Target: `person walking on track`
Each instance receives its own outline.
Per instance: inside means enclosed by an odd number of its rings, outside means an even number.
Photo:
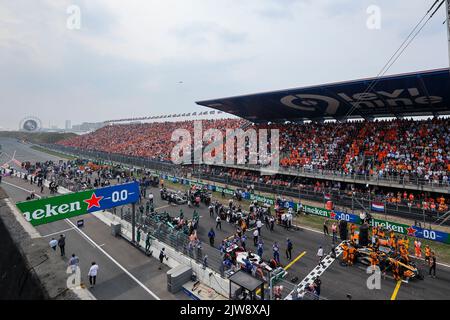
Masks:
[[[90,286],[92,289],[95,285],[96,283],[97,273],[98,275],[98,270],[99,266],[95,263],[97,262],[92,262],[88,274]]]

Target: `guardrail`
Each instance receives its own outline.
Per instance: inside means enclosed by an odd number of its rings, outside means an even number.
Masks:
[[[431,224],[436,218],[422,211],[420,214],[409,211],[409,210],[413,208],[408,208],[408,210],[408,212],[394,212],[391,210],[385,214],[401,216],[407,219],[416,218],[416,223],[414,223],[414,227],[426,228],[425,222],[430,222],[429,230],[432,230]],[[101,157],[97,151],[91,154],[94,158],[101,159],[109,161],[114,161],[124,163],[128,162],[121,162],[119,156],[117,160],[117,155],[112,154],[108,160]],[[147,163],[154,163],[154,161],[144,161],[143,159],[139,159],[137,163],[127,163],[136,166],[139,166],[151,168],[152,167],[145,164]],[[261,187],[261,191],[271,193],[275,192],[273,186],[266,186],[267,189],[265,190]],[[177,172],[180,170],[173,170],[174,165],[169,165],[170,170],[169,171],[173,176],[177,176]],[[211,176],[213,177],[209,177],[213,181],[219,182],[217,177]],[[284,194],[288,195],[289,190],[282,190],[278,189],[278,191],[282,191]],[[292,198],[298,196],[298,190],[295,190],[295,194],[292,194]],[[80,155],[86,154],[84,150],[79,150]],[[342,212],[348,213],[348,210],[343,209]],[[422,223],[417,221],[423,221],[424,225],[420,224]],[[189,179],[180,178],[178,179],[185,180]],[[141,160],[144,164],[139,163]],[[154,170],[160,171],[164,171],[156,169]],[[410,216],[414,214],[413,218]],[[267,198],[266,196],[261,198]],[[97,157],[94,156],[97,155]]]

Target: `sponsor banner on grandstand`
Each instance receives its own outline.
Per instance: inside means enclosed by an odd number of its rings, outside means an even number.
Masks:
[[[263,196],[252,194],[250,196],[250,200],[254,201],[255,200],[259,202],[262,202],[268,204],[273,205],[275,204],[275,200],[272,198],[270,198]]]
[[[381,202],[372,202],[371,206],[371,210],[377,212],[384,212],[385,208],[383,203]]]
[[[24,216],[26,220],[35,226],[52,222],[110,208],[136,202],[139,200],[139,184],[135,182],[124,184],[116,185],[98,189],[84,191],[58,196],[17,203],[17,206]]]

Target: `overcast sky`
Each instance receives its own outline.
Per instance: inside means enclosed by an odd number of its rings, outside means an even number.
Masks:
[[[44,126],[51,124],[63,127],[66,119],[72,120],[72,124],[88,121],[99,121],[134,116],[143,116],[196,111],[201,110],[194,102],[206,99],[375,76],[387,60],[435,0],[152,0],[2,0],[0,6],[0,128],[16,128],[24,116],[35,116],[42,120]],[[444,24],[445,12],[443,6],[391,70],[389,74],[448,67],[447,32]],[[369,29],[367,7],[377,5],[381,10],[381,29]],[[67,28],[67,19],[73,17],[66,9],[75,4],[81,9],[81,29]]]

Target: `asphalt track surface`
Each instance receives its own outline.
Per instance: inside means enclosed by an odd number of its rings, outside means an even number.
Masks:
[[[159,263],[157,259],[146,256],[123,239],[113,237],[108,226],[92,215],[84,215],[85,226],[80,230],[76,226],[77,218],[57,221],[53,223],[35,227],[37,231],[49,242],[53,236],[56,240],[63,233],[66,237],[66,257],[62,258],[68,263],[71,254],[75,253],[80,259],[80,264],[82,283],[89,287],[87,275],[91,262],[95,261],[99,266],[99,270],[96,287],[88,289],[98,299],[150,300],[159,299],[186,299],[187,295],[181,294],[173,295],[166,290],[166,272],[170,269],[164,265],[162,270],[158,270]],[[0,139],[0,143],[4,152],[12,155],[16,149],[16,159],[20,161],[28,160],[33,161],[58,160],[56,157],[31,149],[28,145],[20,144],[11,139]],[[13,202],[24,201],[28,195],[26,190],[39,189],[32,185],[18,178],[4,178],[1,186],[7,193]],[[60,254],[59,247],[55,253],[49,248],[49,253]],[[48,194],[48,188],[43,192]],[[6,161],[2,158],[2,164]]]
[[[366,283],[369,276],[366,272],[366,267],[358,264],[351,267],[342,266],[337,259],[322,275],[321,297],[332,300],[345,300],[349,294],[355,300],[390,300],[393,296],[398,300],[413,300],[450,299],[450,267],[437,265],[437,278],[433,279],[426,276],[424,280],[411,280],[398,286],[390,275],[381,279],[381,289],[369,290]],[[91,260],[95,260],[100,266],[98,285],[90,291],[99,299],[155,299],[146,291],[88,240],[74,228],[64,232],[67,237],[66,256],[74,252],[80,257],[81,270],[86,274]],[[114,259],[116,260],[161,299],[187,299],[183,294],[174,296],[166,291],[165,272],[159,271],[156,259],[147,257],[124,240],[111,237],[109,228],[93,216],[84,215],[85,226],[82,230]],[[279,242],[281,263],[286,266],[289,262],[284,255],[286,239],[290,238],[294,245],[292,258],[302,255],[288,270],[287,282],[294,277],[298,277],[300,281],[318,265],[317,250],[322,245],[328,254],[332,245],[331,238],[317,231],[304,228],[296,231],[284,229],[276,225],[273,233],[262,227],[262,235],[264,243],[264,259],[272,257],[272,245],[275,241]],[[6,143],[0,138],[1,149],[11,155],[16,150],[16,160],[41,161],[47,159],[55,160],[56,157],[32,149],[28,146],[11,139]],[[204,251],[211,257],[217,256],[217,249],[209,246],[207,234],[211,227],[215,228],[215,220],[210,216],[206,206],[202,205],[197,210],[201,216],[199,226],[198,234],[204,245]],[[160,199],[158,188],[148,190],[154,194],[156,208],[164,207],[161,211],[165,210],[173,216],[177,216],[181,207],[187,217],[191,217],[193,209],[186,206],[167,206],[167,202]],[[44,236],[73,227],[64,220],[37,227],[38,231]],[[235,233],[235,227],[223,221],[221,230],[216,230],[216,247],[221,240]],[[2,186],[14,201],[21,201],[26,198],[27,192],[3,183]],[[248,232],[247,248],[253,248],[253,236]],[[424,263],[419,261],[419,266],[426,274],[428,271]],[[7,177],[4,182],[10,182]],[[72,222],[76,223],[76,217]]]

